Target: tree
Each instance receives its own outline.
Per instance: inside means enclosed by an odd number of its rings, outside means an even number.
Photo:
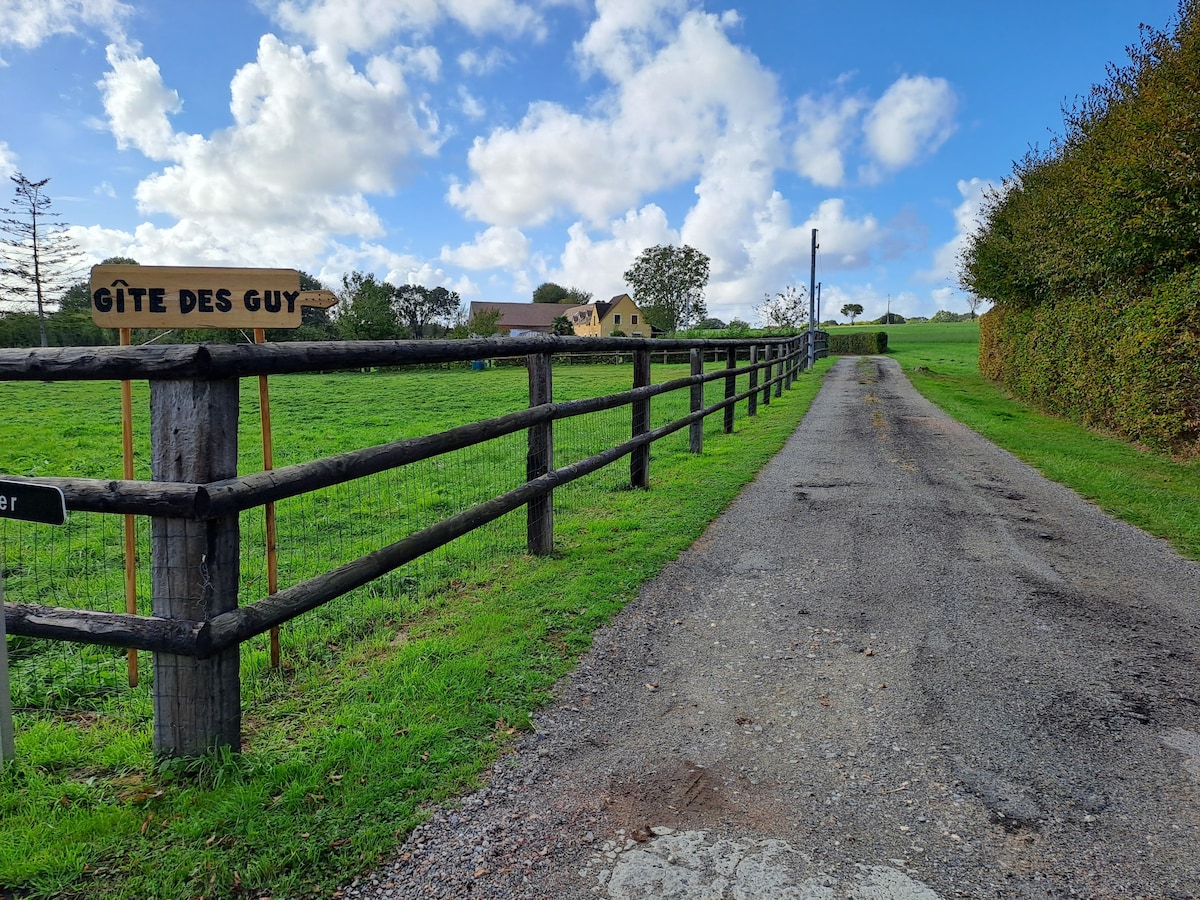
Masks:
[[[850,317],[850,324],[853,325],[856,317],[863,314],[864,308],[862,304],[854,303],[848,303],[843,305],[840,311],[842,315]]]
[[[727,326],[723,320],[715,317],[706,317],[699,322],[697,327],[704,330],[724,330]]]
[[[967,298],[968,310],[970,318],[973,322],[977,317],[977,313],[978,309],[983,302],[982,298],[974,294],[969,294]]]
[[[552,322],[552,334],[560,336],[565,336],[574,335],[575,331],[573,325],[568,317],[564,315],[560,315],[555,317]]]
[[[532,298],[533,302],[538,303],[559,303],[565,301],[569,293],[567,289],[553,282],[544,282],[533,291]]]
[[[460,301],[459,294],[440,286],[430,289],[420,285],[409,284],[394,289],[392,305],[399,323],[408,328],[412,336],[417,339],[423,338],[426,327],[434,321],[451,319],[458,309]]]
[[[46,323],[46,304],[66,291],[82,263],[81,252],[67,234],[58,214],[50,211],[51,201],[43,190],[50,179],[33,182],[18,172],[9,178],[16,185],[13,206],[0,208],[0,231],[4,236],[0,241],[3,256],[0,274],[4,279],[6,289],[20,298],[35,300],[41,346],[48,346]]]
[[[806,291],[793,285],[789,285],[773,296],[764,294],[764,301],[756,310],[766,326],[786,329],[799,328],[808,318],[805,300]]]
[[[477,311],[467,322],[467,329],[468,335],[475,335],[479,337],[489,337],[494,335],[499,331],[498,324],[502,316],[501,310],[493,308],[485,308]]]
[[[623,276],[634,292],[634,299],[651,325],[672,334],[682,327],[686,328],[690,322],[704,318],[707,312],[704,300],[704,292],[708,281],[710,259],[706,254],[689,246],[656,245],[643,251]]]
[[[592,292],[586,291],[577,287],[573,286],[568,289],[562,302],[578,306],[587,305],[592,301],[593,296]]]
[[[399,327],[391,302],[395,290],[389,283],[377,281],[373,274],[364,274],[356,271],[343,276],[339,299],[336,325],[340,337],[349,340],[379,340],[397,338]]]

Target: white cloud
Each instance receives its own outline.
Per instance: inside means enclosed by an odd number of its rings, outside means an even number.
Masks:
[[[0,176],[6,187],[9,177],[18,171],[17,164],[17,156],[5,141],[0,141]]]
[[[688,0],[596,0],[597,16],[582,39],[575,46],[584,73],[598,70],[614,81],[626,80],[653,57],[656,43],[668,39],[677,21],[688,9]]]
[[[329,48],[339,52],[366,52],[380,45],[399,32],[424,33],[445,20],[457,22],[477,35],[492,32],[510,35],[529,35],[539,40],[545,37],[545,26],[539,13],[529,5],[511,0],[286,0],[278,5],[275,16],[282,25],[317,46]]]
[[[583,223],[575,222],[568,230],[568,241],[562,252],[557,268],[542,266],[539,281],[549,280],[566,285],[573,285],[593,293],[596,299],[604,300],[628,290],[622,276],[644,249],[659,244],[678,244],[680,235],[669,228],[665,212],[658,205],[650,204],[638,210],[631,210],[624,216],[607,224],[608,238],[593,240]]]
[[[636,204],[645,194],[682,183],[710,169],[722,169],[724,155],[738,151],[734,145],[747,141],[774,154],[778,102],[775,80],[750,53],[731,44],[724,32],[727,20],[693,11],[685,15],[671,41],[623,77],[592,115],[580,114],[550,102],[534,103],[517,127],[496,129],[487,138],[477,138],[467,158],[473,180],[452,185],[447,199],[470,216],[488,223],[521,226],[541,224],[562,213],[581,215],[594,227]],[[640,3],[620,7],[639,23],[648,18]],[[619,5],[601,2],[602,12]],[[653,7],[655,23],[662,8]]]
[[[182,103],[177,93],[164,86],[158,65],[152,59],[140,57],[115,45],[109,45],[105,53],[111,68],[98,83],[111,130],[120,149],[133,147],[153,160],[173,159],[178,142],[168,116],[181,111]]]
[[[492,268],[518,268],[529,257],[531,242],[519,229],[493,226],[476,236],[472,243],[461,245],[457,248],[442,247],[441,260],[466,269],[474,270]]]
[[[4,0],[0,5],[0,44],[9,43],[28,49],[34,49],[51,36],[59,34],[76,34],[82,29],[97,29],[115,41],[124,42],[124,22],[133,12],[133,7],[119,0]]]
[[[332,235],[379,236],[384,227],[364,195],[393,190],[399,174],[412,157],[433,152],[438,146],[438,125],[409,93],[405,79],[407,59],[377,56],[366,61],[363,72],[324,51],[307,52],[267,34],[260,40],[257,59],[239,69],[231,84],[232,126],[207,136],[174,133],[167,116],[182,106],[178,95],[164,86],[156,62],[109,47],[110,71],[101,83],[109,125],[120,147],[134,147],[150,158],[174,163],[140,182],[134,194],[143,213],[166,213],[179,221],[167,230],[143,225],[136,237],[144,253],[179,258],[181,248],[224,264],[245,263],[245,255],[251,252],[262,266],[270,259],[315,258]]]
[[[486,112],[485,108],[482,102],[468,91],[464,86],[460,85],[458,91],[460,107],[464,115],[473,120],[480,120],[485,116]]]
[[[867,144],[878,163],[890,170],[900,169],[937,150],[954,131],[954,116],[957,101],[952,88],[945,79],[920,76],[904,76],[893,83],[868,112],[864,125]]]
[[[976,230],[985,192],[993,187],[992,183],[979,178],[957,181],[957,189],[963,200],[953,209],[956,231],[954,237],[935,251],[931,269],[917,273],[919,277],[931,282],[957,282],[959,258],[970,237]]]
[[[484,52],[474,49],[463,51],[457,58],[458,65],[465,75],[480,76],[490,74],[512,61],[511,55],[498,47],[493,47]]]
[[[797,171],[819,186],[835,187],[843,183],[845,171],[845,157],[848,146],[858,135],[860,118],[866,102],[858,98],[820,98],[805,96],[797,102],[797,124],[800,132],[792,148]]]

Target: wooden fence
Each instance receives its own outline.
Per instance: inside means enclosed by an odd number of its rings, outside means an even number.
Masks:
[[[27,480],[61,487],[69,510],[151,516],[151,616],[4,603],[8,634],[150,651],[154,654],[154,749],[163,755],[195,756],[218,746],[241,746],[240,643],[316,608],[520,507],[526,506],[528,551],[548,555],[554,546],[553,489],[630,456],[630,486],[648,488],[651,443],[687,426],[690,452],[701,453],[704,417],[723,411],[724,433],[732,433],[736,405],[745,400],[748,415],[790,386],[808,357],[808,334],[793,337],[670,341],[622,338],[536,337],[456,341],[404,341],[162,346],[0,350],[0,380],[146,380],[150,381],[152,481],[40,478]],[[238,378],[262,375],[517,359],[528,368],[529,408],[441,432],[248,475],[237,476]],[[521,431],[527,432],[526,480],[522,485],[322,574],[244,605],[239,604],[239,511],[372,475]],[[632,389],[620,394],[563,402],[553,401],[553,359],[569,354],[619,354],[632,361]],[[631,438],[600,453],[556,469],[553,465],[554,421],[626,406],[631,408]],[[690,414],[651,430],[651,398],[686,388],[690,393]],[[691,375],[656,385],[651,380],[651,356],[687,354]],[[722,401],[704,407],[704,384],[724,379]],[[748,376],[748,390],[736,392],[737,377]],[[817,353],[822,356],[827,337],[818,331]],[[705,357],[724,364],[705,373]]]

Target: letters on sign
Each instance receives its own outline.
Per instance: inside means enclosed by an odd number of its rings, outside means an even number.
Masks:
[[[337,299],[329,291],[301,291],[297,270],[278,269],[159,267],[127,265],[101,265],[93,267],[90,284],[93,322],[103,327],[196,328],[287,328],[300,326],[303,306],[329,308]]]

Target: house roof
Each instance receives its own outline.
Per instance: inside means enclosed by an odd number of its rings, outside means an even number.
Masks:
[[[500,326],[507,328],[530,329],[548,329],[552,327],[555,318],[570,314],[574,305],[525,302],[506,302],[470,301],[469,315],[473,316],[477,312],[483,310],[497,310],[501,313]]]

